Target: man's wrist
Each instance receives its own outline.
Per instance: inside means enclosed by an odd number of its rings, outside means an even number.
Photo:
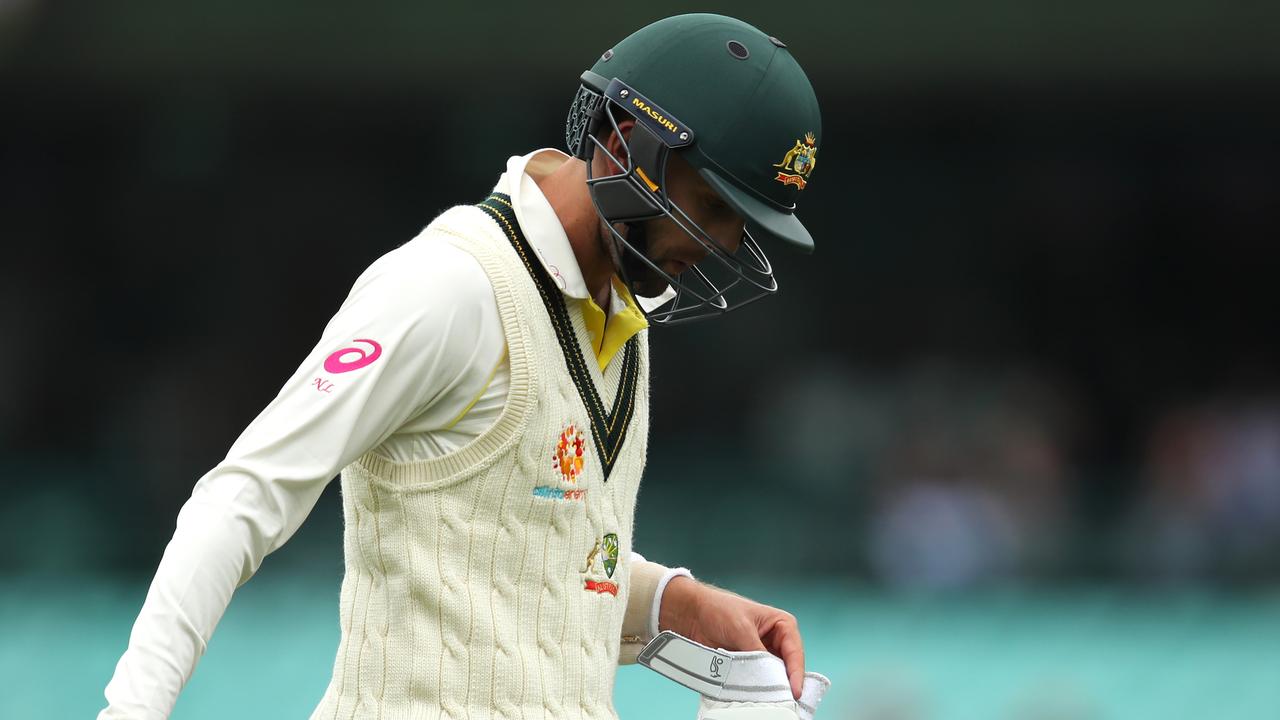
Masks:
[[[655,611],[651,629],[655,635],[664,630],[671,630],[684,635],[688,634],[687,630],[693,623],[700,585],[687,570],[682,571],[663,578],[664,584],[660,589],[655,606]]]

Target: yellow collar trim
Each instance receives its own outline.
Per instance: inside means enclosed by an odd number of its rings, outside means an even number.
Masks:
[[[610,318],[590,297],[583,301],[583,311],[585,324],[592,341],[592,345],[600,370],[604,371],[608,364],[629,339],[641,331],[647,328],[648,324],[634,297],[621,281],[615,276],[613,280],[613,290],[623,301],[625,305]]]

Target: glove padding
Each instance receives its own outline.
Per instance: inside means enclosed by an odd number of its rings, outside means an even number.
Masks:
[[[830,685],[829,679],[819,673],[807,672],[804,678],[801,697],[798,701],[789,699],[784,701],[767,703],[748,701],[723,701],[713,700],[705,696],[701,698],[697,720],[813,720],[818,705]]]
[[[643,649],[637,659],[640,664],[702,694],[698,720],[813,720],[818,705],[831,682],[819,673],[806,673],[799,702],[793,698],[783,661],[766,651],[737,652],[711,649],[670,631],[664,631]]]

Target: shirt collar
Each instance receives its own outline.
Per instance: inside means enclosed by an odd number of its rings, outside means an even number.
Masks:
[[[570,243],[557,216],[535,181],[559,168],[570,156],[556,149],[544,148],[525,155],[509,157],[506,169],[494,189],[509,196],[520,227],[546,269],[563,293],[575,299],[592,299]],[[649,312],[674,298],[675,290],[669,287],[657,297],[621,295],[617,292],[619,285],[615,282],[609,309],[609,315],[636,304]]]
[[[554,171],[571,158],[566,154],[554,149],[541,149],[523,156],[514,156],[508,159],[506,171],[498,181],[495,191],[508,194],[520,228],[546,270],[564,294],[575,299],[590,299],[590,294],[568,238],[554,210],[534,180]]]
[[[611,289],[608,313],[597,306],[586,284],[569,240],[556,214],[535,180],[552,172],[571,159],[567,154],[554,149],[541,149],[528,154],[509,158],[506,169],[493,190],[509,195],[518,223],[527,240],[549,275],[566,296],[583,302],[584,316],[600,368],[604,369],[631,336],[648,327],[648,323],[635,298],[615,276]],[[651,299],[640,298],[647,308]],[[667,299],[675,294],[668,288]]]

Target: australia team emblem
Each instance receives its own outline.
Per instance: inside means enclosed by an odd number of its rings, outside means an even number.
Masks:
[[[806,134],[803,140],[796,140],[794,147],[787,151],[782,161],[772,167],[782,168],[774,179],[786,185],[793,185],[802,191],[807,183],[807,179],[815,166],[817,149],[815,136],[811,132]]]
[[[619,540],[616,533],[608,533],[596,541],[588,555],[582,572],[584,576],[584,589],[599,594],[609,594],[617,597],[619,589],[617,583],[611,580],[617,568],[619,556]]]

